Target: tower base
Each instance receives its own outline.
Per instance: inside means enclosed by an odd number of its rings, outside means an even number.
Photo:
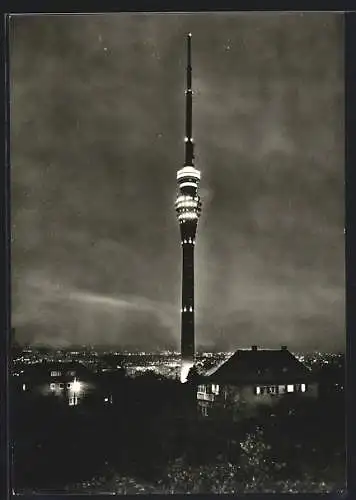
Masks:
[[[190,369],[194,366],[194,362],[192,361],[190,361],[182,360],[181,365],[181,378],[180,376],[181,383],[186,383]]]

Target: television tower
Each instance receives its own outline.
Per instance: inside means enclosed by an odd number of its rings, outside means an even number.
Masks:
[[[198,220],[201,212],[201,202],[198,192],[198,187],[201,176],[200,171],[194,167],[194,146],[192,134],[192,78],[191,55],[191,33],[187,37],[187,51],[186,88],[185,92],[186,98],[185,146],[185,159],[184,166],[177,173],[178,192],[175,204],[180,230],[182,250],[182,288],[181,311],[181,382],[186,382],[189,371],[194,364],[195,350],[195,334],[194,329],[195,325],[194,296],[194,249],[196,241],[196,233]]]

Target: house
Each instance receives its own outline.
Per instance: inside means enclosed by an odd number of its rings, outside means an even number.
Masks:
[[[283,345],[279,350],[260,349],[255,345],[250,349],[239,349],[228,359],[199,378],[197,393],[198,407],[202,415],[207,416],[214,414],[214,410],[230,410],[234,415],[243,409],[253,413],[260,404],[272,405],[288,394],[293,394],[303,397],[316,397],[318,392],[318,384],[307,367],[302,363]]]
[[[83,364],[76,362],[41,362],[28,367],[18,380],[22,391],[30,392],[35,395],[47,396],[51,395],[60,397],[65,399],[70,406],[75,406],[89,393],[96,387],[93,378],[93,374]]]

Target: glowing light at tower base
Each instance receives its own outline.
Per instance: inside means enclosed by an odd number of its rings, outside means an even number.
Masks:
[[[193,367],[194,363],[191,361],[182,361],[181,366],[181,383],[186,383],[190,369]]]

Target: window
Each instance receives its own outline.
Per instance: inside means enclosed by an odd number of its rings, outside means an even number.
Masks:
[[[71,383],[67,383],[67,388],[71,389],[69,388],[71,388]]]
[[[69,404],[69,406],[76,406],[78,403],[78,399],[75,395],[74,397],[69,398],[68,402]]]
[[[306,384],[301,384],[301,392],[306,392]]]
[[[23,391],[27,390],[26,389],[26,384],[23,384],[22,387]]]
[[[59,383],[59,388],[62,389],[64,388],[64,383]]]
[[[206,386],[204,385],[199,385],[198,388],[198,392],[200,392],[205,393],[206,391]]]
[[[258,386],[256,387],[255,388],[255,393],[256,395],[271,394],[278,394],[279,392],[279,390],[278,386]]]
[[[70,376],[75,376],[76,374],[76,372],[74,371],[69,371],[68,374]]]
[[[212,383],[211,390],[213,394],[218,395],[219,393],[219,385],[213,384]]]
[[[287,392],[290,392],[288,393],[294,392],[294,385],[290,384],[288,385],[287,386]]]
[[[202,409],[202,415],[204,416],[208,416],[208,408],[205,406],[203,406]]]
[[[56,384],[55,383],[51,383],[50,386],[50,390],[53,390],[51,391],[55,390]]]
[[[61,376],[61,372],[59,371],[51,371],[51,377],[54,377]]]

